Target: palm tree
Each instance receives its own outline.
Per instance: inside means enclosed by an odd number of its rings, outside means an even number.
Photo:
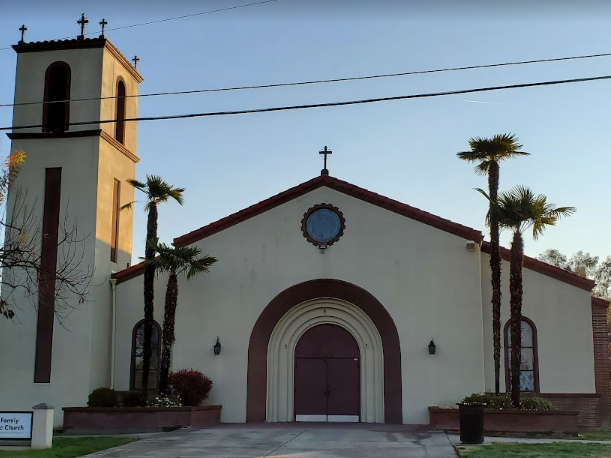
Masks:
[[[146,265],[154,267],[158,273],[164,272],[169,274],[165,299],[161,361],[160,379],[159,388],[161,394],[165,394],[167,389],[169,370],[171,363],[171,350],[175,340],[175,318],[178,294],[178,286],[177,279],[180,274],[186,274],[187,281],[197,275],[208,272],[211,265],[218,261],[215,257],[201,255],[201,250],[195,246],[173,247],[160,243],[152,249],[159,254],[155,257],[145,259]]]
[[[490,216],[496,216],[501,227],[511,229],[513,233],[511,248],[510,273],[510,333],[511,351],[510,372],[511,396],[513,407],[518,408],[520,404],[520,390],[519,381],[521,361],[521,338],[522,304],[523,289],[522,284],[522,272],[524,245],[522,233],[528,228],[532,226],[532,234],[535,241],[543,233],[547,226],[553,226],[563,216],[569,216],[575,211],[575,207],[556,207],[548,202],[545,195],[535,195],[529,188],[522,186],[516,186],[508,192],[503,193],[499,196],[496,204],[492,205]],[[492,198],[480,189],[479,191],[483,194],[492,202]]]
[[[491,205],[497,201],[499,182],[499,161],[517,156],[530,155],[519,150],[522,146],[515,135],[511,134],[497,134],[490,139],[476,137],[469,140],[470,151],[456,153],[459,159],[478,163],[475,167],[475,173],[483,175],[488,174],[488,189]],[[490,242],[490,259],[492,294],[492,316],[495,381],[495,394],[498,395],[500,391],[501,325],[500,317],[501,301],[501,260],[499,244],[499,223],[495,216],[489,212]]]
[[[182,206],[184,188],[175,188],[164,181],[161,177],[154,175],[147,175],[146,183],[131,179],[126,180],[135,188],[143,192],[146,197],[146,203],[143,209],[148,213],[145,255],[145,259],[151,259],[155,257],[155,248],[157,240],[158,216],[158,204],[166,202],[170,199],[174,199]],[[144,271],[144,324],[143,357],[142,389],[143,395],[147,398],[150,364],[152,353],[151,345],[152,331],[152,323],[154,319],[154,286],[155,264],[147,264]],[[121,208],[128,209],[132,208],[134,202],[130,202]]]

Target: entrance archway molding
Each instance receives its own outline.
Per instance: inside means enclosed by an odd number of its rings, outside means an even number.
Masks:
[[[318,279],[308,281],[292,286],[281,292],[266,306],[255,323],[250,337],[248,354],[247,401],[246,422],[262,422],[266,421],[267,403],[267,369],[268,347],[272,333],[283,316],[296,305],[326,298],[347,302],[364,312],[375,326],[382,341],[383,353],[383,407],[384,423],[402,424],[402,382],[400,345],[399,336],[395,325],[387,310],[372,294],[360,287],[348,282],[334,279]]]
[[[294,420],[294,383],[295,349],[301,336],[314,326],[325,324],[337,325],[345,329],[356,339],[360,352],[360,417],[362,422],[373,423],[384,423],[383,349],[381,337],[373,322],[362,310],[350,303],[336,299],[322,298],[301,303],[290,309],[280,320],[274,329],[270,338],[267,361],[266,422],[288,422]]]

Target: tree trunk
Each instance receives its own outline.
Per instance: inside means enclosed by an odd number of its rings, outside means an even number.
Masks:
[[[521,356],[521,342],[522,300],[523,295],[522,278],[523,252],[523,242],[522,235],[518,229],[516,229],[513,236],[511,251],[510,282],[510,302],[511,306],[510,327],[511,353],[510,370],[511,368],[511,398],[514,408],[519,408],[520,404],[520,385],[519,380],[520,376]]]
[[[163,331],[163,337],[161,361],[160,378],[159,386],[161,395],[167,395],[169,370],[171,365],[171,353],[172,347],[175,341],[175,316],[177,304],[178,288],[176,273],[169,276],[166,292]]]
[[[145,398],[148,398],[149,375],[152,352],[151,344],[152,332],[152,324],[154,320],[154,288],[155,266],[151,264],[146,264],[144,271],[144,324],[143,355],[142,392]],[[147,241],[145,251],[145,258],[152,259],[155,255],[155,250],[153,246],[157,238],[157,222],[158,214],[156,205],[151,203],[148,214],[147,227]]]
[[[492,296],[492,318],[493,340],[493,350],[495,381],[495,394],[499,396],[500,390],[500,371],[501,349],[501,321],[500,317],[501,303],[501,259],[499,243],[499,228],[498,217],[491,205],[490,212],[490,245],[491,247],[490,258]],[[495,204],[497,201],[499,182],[499,166],[497,162],[492,162],[488,171],[489,191],[490,198]]]

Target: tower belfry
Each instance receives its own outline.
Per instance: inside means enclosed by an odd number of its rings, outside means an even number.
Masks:
[[[135,177],[136,153],[136,123],[124,120],[137,117],[137,95],[142,76],[104,35],[97,38],[84,38],[84,27],[88,21],[83,15],[80,20],[81,34],[77,39],[37,42],[24,42],[25,25],[21,27],[22,39],[13,48],[17,54],[15,100],[11,150],[24,150],[26,159],[9,194],[7,215],[10,219],[18,206],[30,208],[39,227],[41,265],[48,280],[53,278],[60,265],[68,259],[83,272],[88,272],[87,300],[81,303],[69,293],[61,298],[68,310],[59,327],[57,321],[58,293],[54,281],[39,280],[38,293],[25,298],[15,291],[13,296],[22,326],[4,329],[1,333],[24,332],[31,334],[30,343],[15,350],[14,361],[34,361],[31,365],[22,365],[11,375],[0,373],[0,379],[7,380],[52,404],[54,400],[43,397],[49,385],[65,387],[63,396],[80,406],[92,388],[109,385],[111,361],[110,342],[112,315],[112,299],[109,278],[111,272],[123,269],[131,262],[133,217],[129,212],[119,213],[122,205],[133,200],[133,189],[126,181]],[[61,243],[66,228],[75,228],[79,235],[77,245]],[[89,380],[88,384],[74,385],[71,380]],[[117,120],[113,123],[100,123],[99,120]],[[8,292],[3,288],[3,298]]]

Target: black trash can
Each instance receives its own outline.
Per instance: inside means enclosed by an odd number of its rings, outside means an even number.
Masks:
[[[484,440],[484,409],[486,405],[485,403],[480,403],[475,402],[471,403],[459,403],[460,441],[465,444],[481,444]]]

